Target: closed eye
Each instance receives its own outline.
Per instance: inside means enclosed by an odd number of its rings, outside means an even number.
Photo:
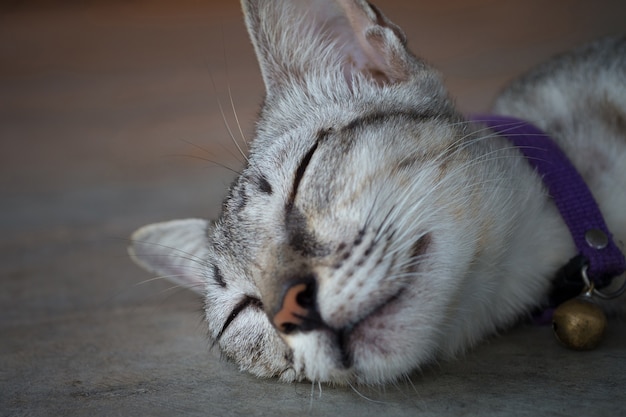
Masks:
[[[332,130],[333,129],[325,129],[327,130],[322,130],[318,133],[316,142],[314,144],[301,161],[296,171],[292,188],[287,204],[287,208],[291,209],[295,200],[296,195],[301,181],[308,166],[311,161],[313,155],[317,149],[321,141],[325,139]]]
[[[262,309],[263,307],[261,300],[255,297],[247,296],[239,302],[233,309],[227,318],[222,328],[218,334],[215,341],[217,343],[221,338],[224,333],[237,316],[243,311],[248,308]]]
[[[318,142],[317,141],[307,153],[302,160],[296,171],[293,185],[289,199],[288,203],[288,207],[292,207],[297,193],[298,188],[304,174],[304,173],[310,162],[312,157],[318,146]]]

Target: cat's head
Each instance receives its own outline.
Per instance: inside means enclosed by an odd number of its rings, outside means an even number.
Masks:
[[[480,204],[467,193],[471,180],[459,177],[459,166],[471,171],[471,157],[463,146],[468,134],[448,98],[437,73],[407,51],[403,32],[364,0],[302,1],[243,1],[246,22],[260,65],[267,92],[248,164],[231,188],[219,219],[214,224],[203,220],[183,220],[147,226],[134,235],[133,257],[145,267],[197,290],[205,297],[209,334],[225,355],[260,377],[277,375],[286,380],[307,378],[314,381],[380,383],[395,379],[430,360],[442,347],[448,324],[460,294],[459,280],[475,255],[480,225],[473,220]]]

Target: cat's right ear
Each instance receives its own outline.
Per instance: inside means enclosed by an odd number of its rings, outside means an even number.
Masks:
[[[131,258],[141,267],[179,285],[190,289],[202,295],[205,295],[205,283],[212,270],[207,264],[208,243],[208,234],[211,226],[208,221],[199,219],[183,219],[151,224],[138,229],[131,237],[132,244],[128,249]]]
[[[241,0],[246,23],[261,69],[268,97],[278,94],[286,86],[308,87],[307,80],[323,78],[332,85],[334,78],[351,86],[355,79],[362,76],[379,84],[392,84],[405,81],[415,72],[415,65],[419,63],[407,49],[405,37],[401,29],[390,21],[377,9],[365,0]]]

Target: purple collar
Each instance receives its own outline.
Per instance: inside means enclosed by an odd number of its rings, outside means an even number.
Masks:
[[[528,122],[508,116],[488,115],[472,116],[473,121],[484,124],[492,130],[510,140],[520,151],[539,174],[555,203],[571,234],[579,254],[568,263],[559,274],[563,283],[555,282],[555,290],[564,283],[568,285],[574,281],[578,282],[576,293],[564,296],[569,299],[579,294],[585,286],[581,272],[585,272],[588,279],[596,289],[601,289],[610,284],[612,279],[622,274],[626,269],[626,259],[614,242],[596,202],[581,176],[561,150],[547,134]]]

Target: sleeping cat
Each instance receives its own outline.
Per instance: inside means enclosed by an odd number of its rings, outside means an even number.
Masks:
[[[205,300],[205,312],[211,340],[242,369],[262,377],[277,376],[285,381],[308,379],[317,382],[379,384],[395,380],[438,358],[451,358],[497,330],[508,327],[545,302],[554,274],[577,253],[567,228],[539,176],[511,143],[479,123],[469,122],[453,105],[437,72],[407,50],[403,32],[366,0],[243,0],[245,19],[261,68],[266,92],[247,166],[232,185],[217,222],[196,219],[178,220],[146,226],[133,234],[132,256],[140,265],[199,292]],[[591,189],[619,246],[626,238],[626,38],[599,41],[550,62],[511,85],[498,100],[493,112],[525,118],[551,135],[570,158]]]

